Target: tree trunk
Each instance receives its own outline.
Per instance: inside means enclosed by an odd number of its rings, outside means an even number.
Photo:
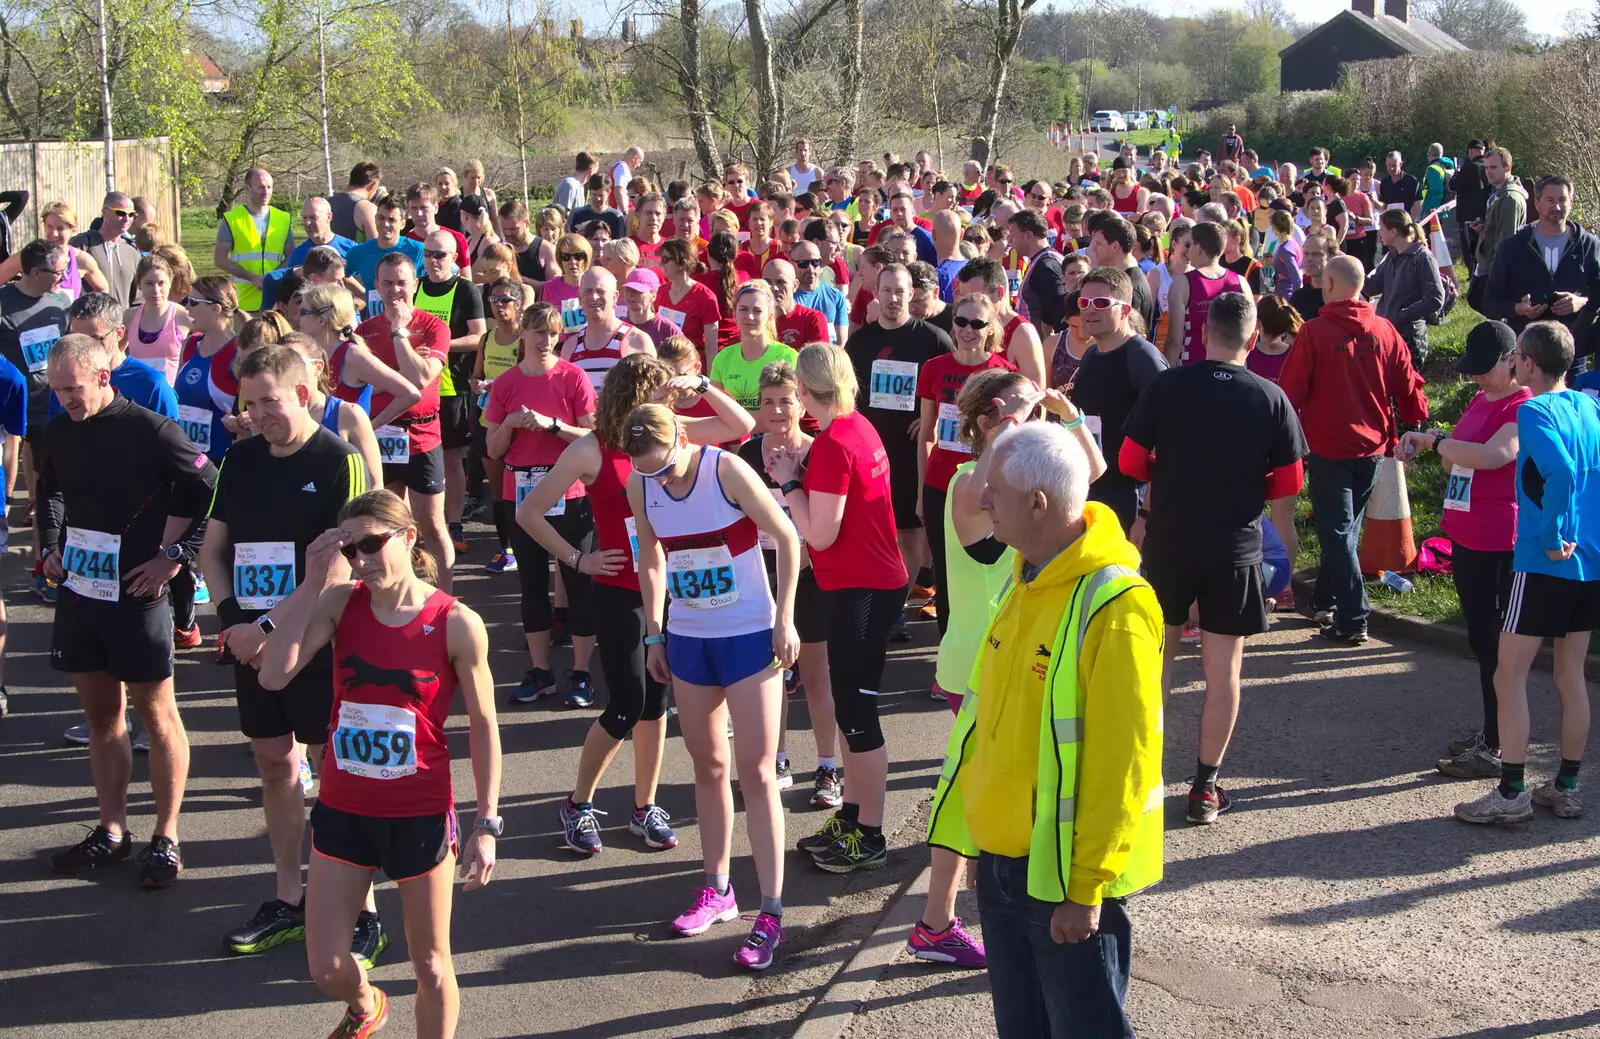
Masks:
[[[845,0],[846,19],[849,35],[849,43],[843,75],[845,90],[842,106],[843,118],[839,133],[836,166],[854,165],[859,131],[863,69],[864,20],[863,0]]]
[[[685,104],[696,154],[704,176],[709,180],[720,182],[722,166],[704,88],[704,63],[700,38],[701,10],[699,0],[680,0],[680,24],[683,46],[679,76],[680,88]]]
[[[761,0],[744,0],[748,30],[752,51],[752,74],[756,82],[758,107],[758,123],[755,161],[758,179],[763,181],[770,177],[778,162],[779,150],[778,140],[780,115],[770,36]]]
[[[332,197],[335,188],[334,183],[328,111],[326,51],[325,42],[325,8],[319,5],[317,13],[317,45],[319,69],[318,83],[320,110],[320,134],[322,155],[328,196]]]
[[[969,158],[987,166],[994,149],[994,142],[997,135],[999,115],[1009,74],[1009,64],[1018,46],[1023,22],[1027,13],[1038,0],[999,0],[994,28],[994,35],[988,79],[988,89],[982,107],[978,126],[980,135],[971,141]]]
[[[104,139],[106,189],[108,194],[115,191],[116,184],[113,118],[109,64],[106,9],[104,0],[100,0],[98,7],[98,57]]]
[[[507,66],[514,88],[514,134],[518,150],[521,170],[522,200],[525,205],[530,201],[530,188],[527,161],[527,136],[525,130],[525,112],[521,84],[521,69],[514,25],[512,0],[507,0],[506,8],[507,22]]]

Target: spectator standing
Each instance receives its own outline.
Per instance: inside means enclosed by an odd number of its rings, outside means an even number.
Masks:
[[[1569,218],[1573,194],[1573,181],[1562,175],[1550,175],[1539,180],[1534,199],[1539,218],[1498,244],[1483,299],[1486,316],[1503,319],[1518,333],[1532,321],[1554,320],[1576,334],[1582,317],[1592,316],[1588,303],[1600,296],[1600,240]]]
[[[1476,253],[1480,225],[1486,214],[1491,187],[1485,169],[1485,141],[1474,139],[1467,144],[1465,159],[1450,177],[1448,185],[1456,197],[1455,215],[1457,223],[1460,254],[1467,262],[1470,270]]]
[[[1469,304],[1482,312],[1483,308],[1483,295],[1499,244],[1520,229],[1525,222],[1528,206],[1528,195],[1520,179],[1513,174],[1513,158],[1508,149],[1498,147],[1487,151],[1484,160],[1484,171],[1490,190],[1483,219],[1477,230],[1477,242],[1472,258],[1474,274],[1469,290]]]
[[[591,154],[585,151],[580,151],[575,158],[574,172],[561,180],[556,187],[554,194],[554,204],[563,208],[569,214],[584,203],[587,182],[597,172],[597,163]]]
[[[1407,343],[1413,367],[1420,371],[1428,355],[1427,320],[1440,312],[1444,299],[1444,288],[1437,264],[1423,237],[1422,226],[1413,222],[1409,214],[1400,210],[1388,210],[1379,219],[1379,237],[1386,251],[1383,261],[1365,278],[1364,295],[1369,298],[1378,297],[1377,315],[1391,322]]]
[[[1396,330],[1359,297],[1364,277],[1359,261],[1345,255],[1329,261],[1324,276],[1325,303],[1317,317],[1303,325],[1279,381],[1299,415],[1310,452],[1306,465],[1321,557],[1312,605],[1326,639],[1355,646],[1367,641],[1368,601],[1356,558],[1365,509],[1377,479],[1382,458],[1394,440],[1395,419],[1418,424],[1428,418],[1422,378],[1412,366],[1407,346]]]
[[[1402,209],[1410,213],[1414,221],[1421,216],[1422,190],[1417,178],[1405,172],[1401,152],[1394,151],[1387,154],[1385,162],[1388,176],[1380,181],[1378,187],[1378,200],[1383,210]]]
[[[1068,291],[1063,280],[1061,258],[1047,244],[1047,228],[1042,218],[1032,210],[1024,210],[1013,215],[1008,222],[1010,241],[1019,254],[1028,260],[1026,272],[1021,281],[1019,294],[1023,302],[1023,309],[1033,322],[1042,339],[1063,327],[1066,319],[1066,299]]]
[[[1217,163],[1229,160],[1237,162],[1242,160],[1245,149],[1244,139],[1237,133],[1235,125],[1230,123],[1226,132],[1220,137],[1217,158]]]

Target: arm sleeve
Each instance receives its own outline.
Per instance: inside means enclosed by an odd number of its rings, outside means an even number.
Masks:
[[[27,411],[27,396],[25,383],[19,373],[8,379],[8,390],[5,395],[3,414],[0,414],[0,424],[9,435],[26,436],[28,432]],[[10,368],[13,374],[17,370],[7,362],[6,367]]]
[[[4,206],[4,214],[8,221],[14,221],[19,219],[30,198],[30,193],[26,190],[0,191],[0,206]]]
[[[1150,450],[1137,442],[1131,434],[1124,437],[1118,456],[1118,467],[1123,474],[1143,483],[1149,482],[1152,474],[1152,456]]]
[[[194,534],[196,547],[211,505],[217,478],[217,469],[184,434],[175,421],[160,419],[157,431],[159,464],[164,476],[173,482],[171,515],[193,517],[196,521],[186,533],[184,541]]]
[[[217,466],[217,476],[209,511],[209,517],[224,523],[228,522],[226,506],[230,470],[226,464],[226,455],[223,462]]]
[[[485,318],[483,298],[477,287],[469,282],[465,284],[458,284],[455,296],[455,312],[453,316],[463,322]]]
[[[487,406],[484,410],[484,418],[486,423],[496,424],[504,422],[508,412],[508,406],[506,400],[506,389],[510,384],[510,380],[496,379],[490,382]]]
[[[1539,547],[1546,551],[1560,550],[1563,541],[1576,538],[1574,463],[1545,409],[1525,406],[1518,409],[1517,421],[1520,455],[1530,459],[1545,482],[1542,503],[1542,520],[1538,535]]]
[[[1297,458],[1293,463],[1272,469],[1267,475],[1265,496],[1269,501],[1297,495],[1303,485],[1303,462]]]
[[[1067,888],[1067,899],[1081,905],[1098,905],[1103,899],[1105,886],[1126,870],[1136,830],[1151,792],[1161,790],[1162,632],[1152,591],[1138,586],[1107,604],[1091,622],[1079,664],[1084,706],[1076,817]]]
[[[1401,421],[1416,424],[1426,421],[1429,414],[1427,401],[1424,392],[1425,384],[1422,377],[1412,365],[1409,348],[1397,333],[1391,333],[1394,338],[1394,346],[1389,349],[1391,391]]]
[[[1003,555],[1007,547],[1004,543],[999,542],[991,533],[975,543],[962,546],[968,557],[982,565],[989,566],[994,565]]]
[[[1059,265],[1053,265],[1048,269],[1041,268],[1039,275],[1033,279],[1034,286],[1041,299],[1041,313],[1037,316],[1048,327],[1059,330],[1065,323],[1065,304],[1068,294]]]
[[[574,417],[578,418],[595,413],[597,406],[597,395],[587,375],[580,371],[573,373],[571,399]]]
[[[1303,409],[1309,398],[1311,380],[1314,369],[1314,353],[1307,325],[1302,327],[1280,373],[1279,384],[1292,406],[1297,412]]]
[[[1419,295],[1417,299],[1399,311],[1397,317],[1402,321],[1411,321],[1424,320],[1429,316],[1439,312],[1442,307],[1444,295],[1442,281],[1436,265],[1429,254],[1426,262],[1421,265]]]
[[[1516,318],[1515,307],[1520,298],[1512,298],[1512,267],[1516,265],[1509,252],[1517,245],[1513,235],[1502,238],[1496,247],[1482,301],[1485,317],[1500,319]]]
[[[40,460],[37,477],[37,490],[40,497],[40,503],[37,510],[41,549],[41,553],[46,554],[58,548],[64,516],[64,499],[55,468],[55,452],[44,451]]]

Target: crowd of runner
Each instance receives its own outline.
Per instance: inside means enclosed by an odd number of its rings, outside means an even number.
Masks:
[[[888,644],[912,640],[908,618],[937,624],[935,698],[956,714],[928,833],[933,875],[926,912],[907,939],[915,957],[990,971],[1000,1036],[1132,1035],[1123,1012],[1131,930],[1123,899],[1162,876],[1162,705],[1181,644],[1198,641],[1205,688],[1185,818],[1209,826],[1232,805],[1218,777],[1238,713],[1244,641],[1298,605],[1334,647],[1365,643],[1369,606],[1356,553],[1366,507],[1385,461],[1435,451],[1450,468],[1442,525],[1482,682],[1482,724],[1449,744],[1440,772],[1496,782],[1455,814],[1474,824],[1576,815],[1588,713],[1583,661],[1600,609],[1600,383],[1582,372],[1600,296],[1600,242],[1570,219],[1572,182],[1556,175],[1524,188],[1505,149],[1474,140],[1458,164],[1435,144],[1420,182],[1396,153],[1342,172],[1315,148],[1304,165],[1264,164],[1231,127],[1212,154],[1066,154],[1047,180],[969,162],[947,177],[926,153],[823,169],[800,140],[792,164],[765,177],[731,163],[719,182],[655,184],[638,147],[604,165],[584,152],[543,209],[494,198],[478,163],[391,191],[374,163],[356,165],[343,192],[304,200],[297,231],[259,168],[217,228],[214,276],[200,277],[143,200],[111,193],[92,229],[61,201],[41,207],[43,234],[0,265],[0,408],[7,489],[25,482],[36,594],[56,607],[50,661],[78,690],[99,819],[86,838],[48,858],[56,873],[77,874],[132,858],[127,798],[133,752],[147,751],[156,812],[138,861],[141,887],[169,887],[184,869],[178,834],[189,748],[174,689],[174,651],[203,645],[196,605],[211,602],[263,792],[273,896],[222,940],[240,955],[303,939],[313,980],[347,1009],[333,1037],[371,1036],[387,1021],[388,999],[367,978],[389,940],[371,893],[377,872],[398,883],[417,984],[418,1035],[450,1036],[459,1009],[448,930],[456,871],[470,891],[493,878],[502,762],[495,713],[552,698],[570,709],[598,708],[559,814],[565,846],[587,858],[620,836],[659,850],[679,841],[655,795],[673,713],[692,765],[703,873],[671,927],[689,937],[741,916],[729,877],[736,779],[761,892],[737,964],[766,970],[783,944],[783,874],[795,860],[836,874],[885,866],[884,799],[891,759],[878,712]],[[1429,332],[1460,296],[1484,314],[1455,367],[1481,388],[1453,429],[1429,428],[1423,384]],[[516,584],[528,662],[520,678],[490,675],[485,624],[452,590],[452,573],[479,566]],[[1545,637],[1555,637],[1562,761],[1556,777],[1527,787],[1527,674]],[[469,722],[476,819],[461,831],[444,730],[459,691]],[[626,836],[603,825],[597,789],[628,742],[634,773]],[[1307,488],[1322,562],[1308,603],[1291,591],[1301,490]],[[781,793],[807,774],[822,823],[789,855]],[[788,755],[788,697],[803,694],[815,732],[815,763]],[[986,945],[955,916],[957,892],[976,883]],[[494,549],[474,559],[462,524],[480,516],[493,525]],[[1447,227],[1470,273],[1458,287]]]

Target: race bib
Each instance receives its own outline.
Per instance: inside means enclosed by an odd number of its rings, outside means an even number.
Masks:
[[[659,315],[682,330],[685,326],[687,316],[685,312],[665,307],[659,309]]]
[[[631,565],[634,572],[638,572],[639,554],[639,541],[637,533],[635,517],[629,516],[624,519],[625,529],[631,552]]]
[[[367,303],[366,316],[370,318],[383,312],[384,307],[380,294],[375,290],[369,290],[366,297]]]
[[[971,447],[960,440],[959,436],[961,421],[958,407],[953,403],[939,403],[936,431],[936,443],[939,448],[949,451],[971,454]]]
[[[338,724],[329,741],[338,768],[352,775],[371,779],[388,780],[416,774],[416,715],[403,708],[346,701],[340,704]]]
[[[211,447],[212,413],[206,408],[195,407],[179,404],[178,409],[179,424],[184,433],[197,449],[204,453],[209,452]]]
[[[550,470],[550,466],[537,466],[528,471],[514,471],[515,485],[515,507],[519,507],[530,492]],[[565,511],[565,498],[562,498],[551,508],[544,513],[546,517],[563,515]]]
[[[616,317],[620,320],[625,321],[629,320],[629,309],[625,304],[619,303],[615,306],[615,311]]]
[[[738,601],[740,597],[734,574],[732,557],[727,547],[723,545],[709,548],[674,551],[667,554],[667,579],[669,596],[679,605],[685,608],[703,610],[720,608]]]
[[[1457,511],[1471,511],[1471,490],[1473,477],[1476,471],[1459,465],[1453,465],[1446,484],[1443,506],[1446,510]]]
[[[271,610],[291,594],[296,586],[295,563],[295,545],[291,542],[258,542],[237,544],[234,549],[233,583],[235,596],[240,607],[249,610]]]
[[[410,441],[408,429],[395,425],[386,425],[375,430],[382,463],[403,465],[409,463],[410,453]]]
[[[785,516],[789,518],[792,525],[792,512],[780,488],[769,488],[770,492],[776,503]],[[765,531],[758,531],[758,541],[761,548],[766,551],[777,551],[777,545]],[[802,537],[800,543],[803,548],[804,542]],[[798,530],[795,531],[798,537]]]
[[[914,362],[879,359],[872,361],[869,402],[870,407],[888,410],[916,411],[915,395],[918,365]]]
[[[561,316],[562,332],[567,333],[575,332],[586,328],[587,318],[577,297],[561,301]]]
[[[61,552],[61,561],[65,574],[65,585],[81,596],[107,602],[116,602],[120,596],[120,564],[119,559],[121,536],[69,526],[66,531],[66,540]]]
[[[1102,420],[1100,416],[1084,414],[1083,416],[1085,424],[1094,440],[1097,447],[1103,448],[1102,433]]]
[[[1008,294],[1013,297],[1019,296],[1021,287],[1022,275],[1021,271],[1017,270],[1008,270],[1006,273],[1007,278]]]
[[[44,326],[19,333],[19,342],[27,373],[35,373],[45,369],[51,347],[61,337],[61,330],[54,326]]]

